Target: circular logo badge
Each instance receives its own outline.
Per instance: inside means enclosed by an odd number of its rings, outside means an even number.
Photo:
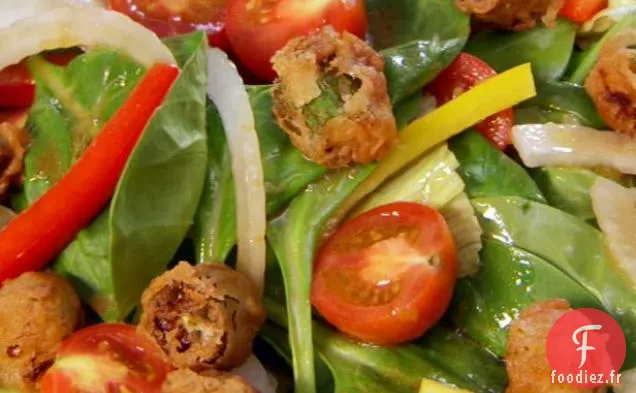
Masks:
[[[552,370],[552,383],[566,383],[577,387],[588,388],[602,386],[619,372],[624,362],[626,354],[626,341],[622,330],[616,321],[609,315],[596,309],[585,308],[571,311],[559,318],[549,332],[546,344],[546,355]]]

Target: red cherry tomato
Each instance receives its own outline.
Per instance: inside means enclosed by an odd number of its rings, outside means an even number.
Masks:
[[[276,78],[270,60],[277,51],[284,47],[289,40],[295,37],[309,34],[327,24],[332,25],[336,31],[348,31],[360,37],[364,37],[367,27],[367,16],[363,0],[228,0],[227,33],[231,45],[238,58],[251,72],[264,81],[270,82]]]
[[[24,62],[9,66],[0,71],[0,108],[25,108],[31,105],[35,97],[35,83],[25,63]],[[77,51],[59,51],[47,53],[45,57],[48,61],[58,65],[65,65],[73,59],[77,55]]]
[[[224,49],[228,48],[227,36],[225,32],[226,0],[108,0],[108,6],[112,9],[125,14],[153,31],[160,37],[165,37],[197,31],[203,31],[207,33],[210,45]]]
[[[326,320],[343,332],[362,340],[381,345],[390,345],[412,340],[420,336],[439,321],[449,305],[456,280],[458,266],[455,248],[450,231],[442,215],[435,210],[422,204],[401,202],[378,207],[347,222],[332,235],[320,249],[315,263],[311,302]]]
[[[561,15],[577,23],[583,23],[589,20],[600,11],[608,7],[608,0],[565,0],[564,5],[560,12]]]
[[[43,377],[41,383],[41,393],[86,393],[109,392],[160,393],[162,384],[168,372],[172,371],[172,367],[164,360],[159,350],[144,338],[136,333],[135,327],[121,324],[103,324],[89,327],[75,333],[63,343],[54,364]]]
[[[496,75],[496,71],[483,61],[476,57],[466,53],[461,53],[452,64],[439,74],[425,89],[429,93],[434,95],[439,106],[455,98],[484,80]],[[478,131],[497,147],[502,150],[511,144],[512,130],[514,123],[514,117],[512,108],[509,108],[487,118],[473,128]]]
[[[0,107],[6,107],[17,108],[30,106],[34,99],[35,95],[35,83],[30,74],[28,69],[24,63],[20,63],[8,67],[0,71]]]

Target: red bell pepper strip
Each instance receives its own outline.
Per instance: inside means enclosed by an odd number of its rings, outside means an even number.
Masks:
[[[25,272],[40,270],[70,243],[81,229],[90,223],[108,203],[114,192],[127,162],[151,117],[163,101],[179,74],[178,68],[166,65],[154,65],[136,87],[123,105],[105,125],[85,152],[63,177],[44,195],[0,231],[0,283],[7,279],[14,278]]]
[[[583,23],[589,20],[602,10],[608,7],[608,0],[565,0],[564,5],[559,14],[576,23]]]

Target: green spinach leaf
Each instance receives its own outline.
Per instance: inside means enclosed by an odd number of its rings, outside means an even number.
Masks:
[[[119,321],[125,318],[138,303],[141,293],[152,278],[164,270],[181,243],[192,221],[202,190],[207,152],[205,131],[206,39],[204,33],[172,38],[166,41],[182,68],[182,73],[160,108],[155,113],[127,164],[110,205],[92,224],[85,228],[60,256],[54,266],[57,271],[69,277],[82,297],[105,321]],[[66,69],[39,69],[37,65],[33,69],[40,72],[42,84],[32,119],[33,135],[37,138],[46,128],[54,145],[29,152],[31,162],[63,162],[67,167],[46,166],[46,182],[32,185],[31,202],[63,173],[81,153],[101,126],[124,100],[143,72],[128,60],[107,51],[83,55]],[[54,129],[46,119],[54,119]]]
[[[616,35],[632,28],[636,27],[636,13],[629,13],[604,34],[602,38],[594,43],[577,57],[577,62],[571,74],[568,79],[572,83],[582,84],[593,67],[598,57],[598,55],[601,49],[606,42]]]
[[[636,365],[636,291],[627,276],[622,273],[606,252],[602,233],[582,220],[569,214],[549,206],[517,197],[491,197],[472,200],[486,239],[492,239],[523,250],[547,261],[562,271],[589,291],[617,321],[622,327],[627,343],[627,357],[623,367],[627,369]]]
[[[375,48],[380,50],[385,59],[385,72],[389,86],[389,93],[393,103],[397,103],[419,90],[454,60],[462,49],[470,32],[469,17],[458,10],[452,1],[440,0],[405,0],[397,2],[390,0],[367,0],[369,19],[369,34]]]
[[[482,59],[497,71],[502,72],[520,64],[530,62],[537,82],[555,81],[559,79],[565,72],[573,50],[577,26],[564,20],[559,20],[556,27],[552,28],[542,26],[523,32],[508,32],[497,30],[488,30],[475,34],[466,45],[466,51]]]
[[[329,377],[322,368],[322,362],[326,364],[333,375],[334,393],[362,393],[366,392],[389,393],[411,393],[417,391],[423,378],[433,379],[449,385],[467,389],[473,392],[494,393],[504,391],[507,381],[505,369],[498,359],[480,348],[472,342],[456,334],[439,327],[430,332],[422,339],[410,344],[391,347],[381,347],[361,344],[332,329],[319,322],[313,322],[315,347],[322,361],[316,362],[321,365],[319,382],[329,382]],[[262,334],[285,358],[289,359],[289,349],[284,329],[265,329]],[[269,315],[279,326],[288,326],[284,306],[268,300],[266,303]],[[296,391],[302,391],[296,386]]]
[[[284,279],[288,313],[291,317],[289,321],[289,332],[293,358],[293,365],[296,390],[309,393],[315,392],[314,357],[312,342],[311,307],[309,302],[312,274],[312,266],[316,248],[323,229],[331,215],[339,205],[373,170],[374,164],[363,167],[350,169],[328,174],[321,180],[308,186],[305,191],[294,199],[283,213],[271,221],[268,226],[268,240],[279,262]]]
[[[546,261],[523,250],[492,240],[484,240],[481,255],[482,267],[476,276],[460,280],[455,291],[453,320],[468,335],[486,348],[499,356],[503,356],[507,339],[507,328],[510,322],[518,317],[518,313],[525,307],[536,301],[557,298],[568,299],[574,307],[585,307],[602,308],[598,300],[578,283],[570,278],[564,273]]]
[[[208,134],[209,156],[206,183],[199,208],[195,225],[195,240],[197,251],[198,262],[213,261],[223,262],[236,242],[236,210],[233,178],[227,141],[221,120],[213,104],[208,103]],[[248,89],[258,134],[263,165],[268,215],[275,214],[283,207],[308,184],[318,179],[326,172],[326,168],[309,161],[294,147],[286,134],[279,126],[272,112],[273,99],[269,87],[254,87]]]
[[[128,58],[111,51],[99,50],[78,57],[67,67],[60,67],[46,61],[39,56],[34,57],[27,63],[36,83],[36,98],[30,111],[28,127],[33,141],[25,158],[24,183],[23,191],[27,203],[31,204],[49,189],[51,185],[61,178],[90,143],[95,135],[125,100],[145,71]]]
[[[465,191],[470,198],[501,195],[524,197],[539,202],[545,202],[545,198],[528,173],[514,161],[491,145],[482,135],[473,131],[467,131],[454,138],[449,142],[449,146],[460,164],[457,171],[464,181],[466,186]]]
[[[537,96],[534,97],[522,103],[515,108],[515,119],[517,124],[532,124],[552,122],[563,124],[578,124],[598,129],[604,129],[606,126],[598,113],[594,104],[586,92],[584,88],[578,85],[566,82],[548,82],[537,86]]]
[[[592,207],[591,198],[589,193],[590,189],[599,175],[590,170],[582,168],[562,167],[542,167],[532,171],[533,177],[546,197],[550,205],[585,220],[595,220],[595,214]]]

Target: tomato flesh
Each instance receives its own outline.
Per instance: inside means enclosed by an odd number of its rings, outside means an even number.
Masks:
[[[328,239],[318,252],[315,264],[311,299],[313,304],[327,321],[345,333],[362,340],[381,345],[392,345],[415,339],[439,321],[450,303],[458,269],[456,252],[450,231],[441,213],[421,204],[400,202],[382,206],[367,212],[347,222]]]
[[[332,25],[338,32],[347,31],[360,37],[364,37],[367,27],[367,18],[365,5],[363,0],[228,0],[227,30],[228,38],[233,50],[243,65],[252,73],[265,82],[270,82],[274,80],[276,75],[272,68],[271,59],[275,53],[286,45],[289,40],[295,37],[309,34],[326,25]]]
[[[599,12],[608,6],[608,0],[565,0],[564,5],[559,14],[576,23],[583,23],[591,19]]]
[[[225,32],[226,0],[108,0],[108,6],[112,9],[127,15],[156,33],[159,37],[166,37],[198,31],[206,32],[210,45],[226,50],[228,46],[227,36]]]
[[[41,383],[41,392],[46,393],[83,393],[104,392],[159,393],[167,373],[174,369],[163,358],[161,353],[147,340],[136,333],[135,327],[129,325],[113,324],[105,324],[88,327],[75,333],[62,344],[55,363],[44,376]]]
[[[35,95],[35,84],[24,62],[10,66],[0,71],[0,107],[6,107],[17,108],[30,106],[34,99]]]
[[[424,89],[436,98],[439,106],[451,100],[485,80],[496,75],[496,71],[483,61],[473,55],[462,53]],[[512,143],[512,128],[514,124],[514,117],[512,108],[508,108],[487,118],[473,127],[498,148],[502,150]]]

